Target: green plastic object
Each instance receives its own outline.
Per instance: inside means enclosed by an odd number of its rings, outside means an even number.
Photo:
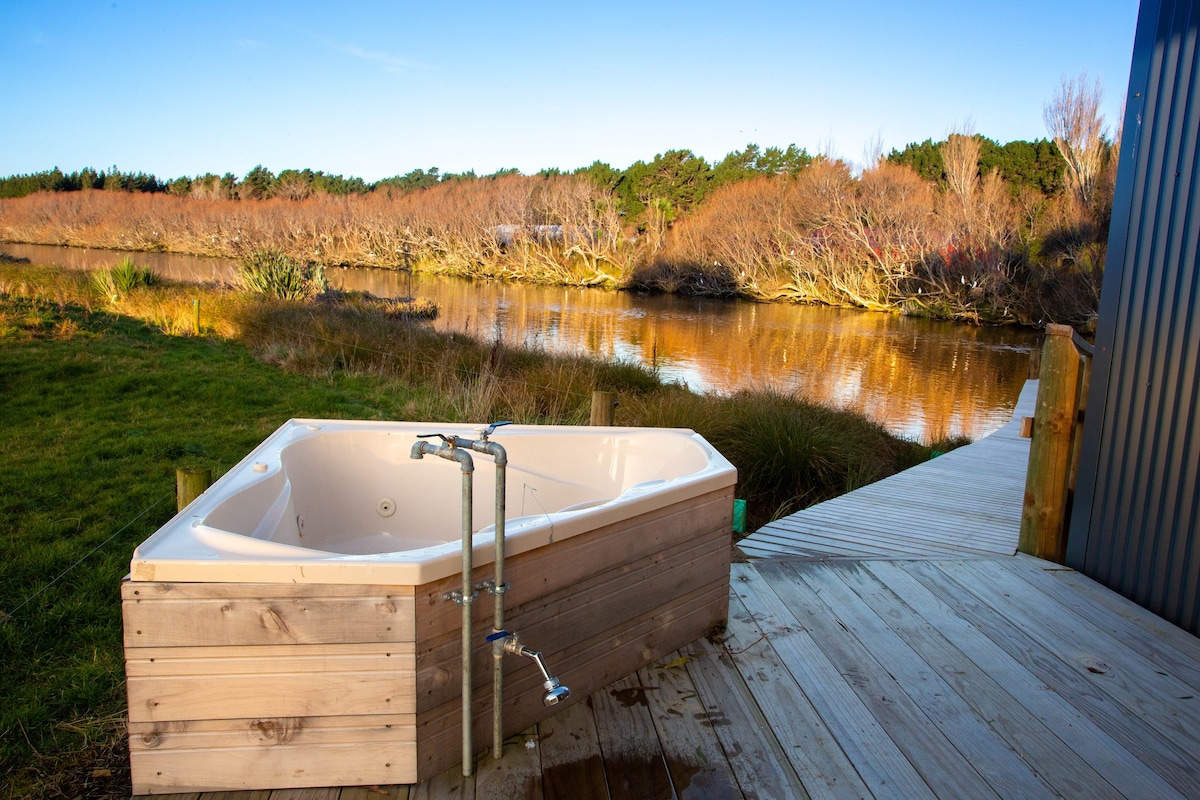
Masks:
[[[733,523],[732,525],[734,533],[740,534],[745,533],[746,525],[746,500],[742,499],[735,499],[733,509]]]

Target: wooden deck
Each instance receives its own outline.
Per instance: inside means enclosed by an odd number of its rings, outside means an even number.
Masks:
[[[874,515],[902,518],[892,503],[915,507],[907,535],[877,530],[870,536],[847,522],[868,517],[863,508],[844,507],[848,547],[828,533],[796,549],[795,554],[732,565],[729,628],[721,641],[700,640],[563,710],[506,743],[503,760],[481,757],[475,776],[465,780],[457,767],[422,785],[165,795],[176,800],[375,800],[379,798],[526,798],[530,800],[658,798],[1052,798],[1200,798],[1200,640],[1071,570],[1027,556],[1014,555],[1022,494],[1010,492],[1013,454],[1023,443],[1005,431],[935,460],[920,483],[896,494],[852,493]],[[979,496],[951,488],[979,479]],[[1015,416],[1026,414],[1028,386]],[[930,496],[950,499],[936,511]]]
[[[175,795],[190,800],[369,800],[380,798],[764,798],[1171,798],[1200,797],[1200,641],[1074,572],[1027,556],[954,560],[776,560],[734,565],[729,636],[723,643],[698,642],[578,703],[510,741],[500,762],[484,757],[474,779],[464,781],[457,769],[419,786]]]
[[[979,441],[852,492],[808,508],[764,526],[737,544],[746,556],[764,558],[780,556],[817,558],[908,557],[980,557],[1015,554],[1018,541],[1030,441],[1019,437],[1021,417],[1034,415],[1038,381],[1028,381],[1020,394],[1011,422]]]

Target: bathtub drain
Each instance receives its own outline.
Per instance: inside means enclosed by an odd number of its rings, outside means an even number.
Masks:
[[[380,517],[390,517],[396,512],[396,504],[394,500],[390,498],[381,498],[376,505],[376,510]]]

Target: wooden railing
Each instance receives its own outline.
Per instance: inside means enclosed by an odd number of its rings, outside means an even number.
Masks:
[[[1064,561],[1071,500],[1075,489],[1083,420],[1091,371],[1092,347],[1069,326],[1049,324],[1040,355],[1039,386],[1034,418],[1022,427],[1022,436],[1032,436],[1018,548],[1020,552],[1060,563]]]

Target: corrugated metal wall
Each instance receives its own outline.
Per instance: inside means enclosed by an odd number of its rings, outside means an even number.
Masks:
[[[1200,434],[1198,367],[1200,363],[1200,162],[1196,159],[1200,131],[1200,1],[1144,0],[1139,14],[1117,182],[1079,477],[1067,550],[1068,564],[1190,631],[1200,634]]]

